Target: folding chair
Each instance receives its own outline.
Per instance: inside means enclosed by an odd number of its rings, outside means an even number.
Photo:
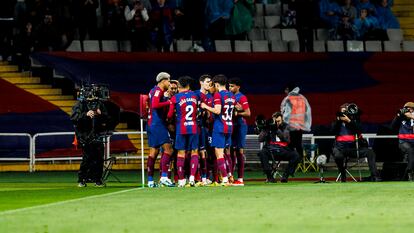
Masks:
[[[318,168],[316,164],[315,163],[315,158],[317,157],[318,153],[318,145],[316,144],[304,144],[303,147],[304,152],[302,156],[302,160],[298,165],[296,169],[296,171],[301,170],[302,172],[306,172],[311,170],[309,169],[313,169],[314,171],[318,171]]]

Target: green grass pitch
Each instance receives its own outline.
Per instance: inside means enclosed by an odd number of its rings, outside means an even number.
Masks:
[[[264,232],[359,232],[363,233],[394,232],[414,232],[414,182],[354,183],[356,182],[340,183],[316,184],[310,182],[290,182],[286,184],[265,184],[261,182],[247,182],[245,187],[160,188],[155,189],[139,188],[140,176],[136,173],[118,173],[119,177],[124,183],[110,182],[106,188],[96,188],[91,185],[86,188],[76,188],[76,173],[56,173],[48,172],[31,174],[25,173],[0,173],[0,233],[35,232],[41,233],[50,232],[100,233],[105,232],[175,232],[183,233],[190,232],[236,232],[240,233],[249,232],[259,233]]]

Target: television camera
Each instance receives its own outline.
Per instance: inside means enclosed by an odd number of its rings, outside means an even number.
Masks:
[[[96,111],[96,110],[98,106],[98,101],[108,101],[110,97],[110,92],[108,86],[104,85],[92,84],[90,85],[82,86],[78,93],[78,98],[76,98],[80,101],[87,101],[87,105],[89,110],[91,110]]]

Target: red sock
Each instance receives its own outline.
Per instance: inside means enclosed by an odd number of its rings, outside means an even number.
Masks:
[[[226,169],[227,173],[231,173],[232,163],[231,156],[228,154],[224,154],[224,162],[225,160]]]
[[[200,157],[196,154],[192,155],[191,154],[190,170],[190,174],[191,176],[195,176],[196,173],[198,169],[199,158],[197,157]]]
[[[243,178],[244,176],[244,167],[245,161],[244,154],[240,153],[237,153],[237,162],[238,174],[238,178]]]
[[[160,166],[161,164],[162,173],[162,177],[167,177],[168,175],[168,171],[170,160],[170,155],[166,153],[163,153],[161,159]]]
[[[184,167],[185,159],[181,157],[178,157],[177,160],[177,168],[178,178],[179,180],[184,179]]]
[[[213,172],[214,181],[217,182],[219,181],[218,176],[218,166],[217,159],[214,159],[214,163]]]
[[[150,156],[148,156],[147,163],[147,175],[149,176],[153,176],[154,174],[154,169],[155,161],[156,159]]]
[[[217,160],[217,164],[218,168],[221,173],[222,177],[227,177],[227,171],[226,167],[225,160],[224,158],[218,158]]]
[[[235,153],[234,152],[230,154],[230,157],[232,162],[231,173],[234,174],[235,169],[236,165],[237,157]]]

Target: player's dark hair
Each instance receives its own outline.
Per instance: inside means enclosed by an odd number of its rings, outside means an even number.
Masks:
[[[217,83],[223,86],[227,84],[227,78],[226,76],[222,74],[217,74],[219,75],[215,75],[212,80],[213,83]]]
[[[194,80],[189,76],[183,76],[178,79],[178,84],[182,87],[192,86],[190,85],[192,84]]]
[[[234,78],[229,79],[229,84],[234,84],[238,86],[241,86],[242,81],[241,80],[241,79],[237,77],[232,77]]]
[[[210,78],[208,79],[212,79],[211,75],[207,74],[204,74],[200,76],[199,80],[200,82],[204,82],[206,80],[204,79]]]
[[[176,80],[170,80],[170,84],[174,84],[178,85],[178,81]]]

